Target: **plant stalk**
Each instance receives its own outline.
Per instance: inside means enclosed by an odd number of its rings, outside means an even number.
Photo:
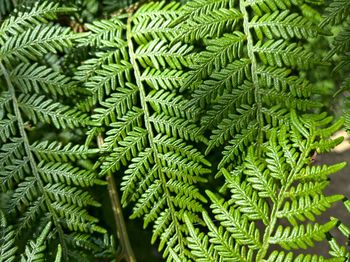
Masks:
[[[121,261],[132,262],[136,262],[136,258],[133,251],[129,238],[126,227],[119,195],[117,189],[115,181],[113,175],[109,172],[106,179],[107,181],[107,185],[109,196],[111,203],[114,217],[118,241],[119,239],[120,250],[117,254],[116,261],[121,262]],[[104,140],[101,134],[97,138],[97,144],[100,149],[104,143]]]

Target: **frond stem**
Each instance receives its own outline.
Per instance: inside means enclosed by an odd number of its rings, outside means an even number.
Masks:
[[[117,228],[117,235],[119,240],[122,247],[121,251],[117,258],[117,261],[123,261],[124,258],[128,262],[136,262],[136,258],[133,251],[128,235],[122,211],[122,206],[121,208],[120,200],[113,175],[109,174],[106,179],[107,179],[107,183],[109,195],[110,201],[111,199],[112,208]]]
[[[310,135],[307,141],[306,150],[300,156],[296,165],[292,170],[290,175],[287,180],[286,184],[282,186],[277,198],[277,203],[273,207],[270,217],[270,223],[266,229],[264,234],[263,239],[262,247],[257,254],[256,261],[262,261],[266,255],[269,248],[270,244],[269,245],[270,238],[275,229],[275,226],[277,222],[277,213],[280,209],[283,203],[285,198],[285,194],[289,188],[293,183],[294,177],[300,170],[303,166],[305,162],[304,162],[307,157],[310,153],[310,148],[314,137]]]
[[[146,129],[148,133],[149,142],[153,152],[156,165],[160,168],[162,166],[161,161],[157,153],[158,151],[156,144],[154,142],[154,135],[152,126],[150,120],[150,114],[147,103],[145,89],[141,79],[141,72],[136,60],[133,41],[132,38],[132,25],[131,27],[132,20],[132,16],[130,13],[127,24],[127,39],[129,50],[130,56],[130,60],[134,70],[134,74],[138,88],[139,88],[141,105],[144,113],[144,118]],[[171,200],[171,195],[167,186],[167,182],[166,178],[162,172],[158,169],[158,173],[160,178],[167,201],[167,204],[169,208],[171,213],[172,221],[176,224],[175,228],[177,236],[181,236],[181,230],[179,230],[180,226],[178,219],[176,215],[175,208]],[[179,242],[181,253],[184,253],[185,248],[184,243],[180,238]]]
[[[31,169],[42,193],[45,200],[46,205],[55,225],[56,226],[60,241],[63,250],[64,256],[66,261],[68,261],[68,256],[67,251],[66,244],[64,240],[64,233],[57,216],[51,205],[50,199],[46,192],[38,171],[37,168],[37,164],[31,151],[30,146],[29,140],[24,127],[24,122],[19,108],[14,86],[11,81],[10,77],[5,67],[0,60],[0,70],[2,71],[8,86],[8,89],[11,96],[12,100],[13,107],[17,122],[18,122],[18,126],[20,134],[23,140],[24,149],[29,161]]]
[[[264,121],[262,113],[262,100],[261,96],[259,80],[257,72],[257,61],[254,52],[254,42],[253,37],[250,30],[249,14],[246,8],[247,4],[246,1],[240,1],[240,10],[243,16],[243,22],[244,32],[247,37],[247,48],[248,56],[251,62],[251,72],[254,89],[254,96],[256,107],[258,127],[257,150],[259,156],[261,152],[260,148],[263,143],[263,129]]]

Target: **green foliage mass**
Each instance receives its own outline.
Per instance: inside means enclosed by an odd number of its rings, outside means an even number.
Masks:
[[[350,2],[346,0],[332,0],[327,8],[323,0],[241,0],[133,1],[90,0],[20,1],[2,0],[0,7],[0,261],[119,261],[122,253],[126,261],[136,261],[131,250],[124,246],[126,242],[120,206],[130,215],[129,219],[142,219],[144,227],[152,230],[151,244],[157,243],[159,252],[166,261],[345,261],[350,258],[348,244],[337,238],[337,230],[349,239],[350,230],[343,220],[327,215],[327,211],[334,203],[342,201],[350,213],[350,203],[342,194],[328,195],[324,191],[331,182],[329,176],[341,170],[347,164],[316,165],[312,160],[313,154],[329,152],[343,140],[329,138],[344,125],[350,130],[350,114],[346,112],[339,119],[329,115],[320,84],[326,77],[341,95],[346,94],[350,82],[348,65],[350,46]],[[318,242],[328,242],[328,256],[315,253],[312,248]],[[315,41],[330,46],[328,54],[315,49]],[[115,215],[116,229],[106,218],[111,212]],[[118,193],[113,189],[114,177],[122,195],[119,202]],[[111,199],[107,204],[99,194],[108,192]]]

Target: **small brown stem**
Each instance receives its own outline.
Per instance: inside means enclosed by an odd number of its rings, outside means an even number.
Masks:
[[[114,177],[110,174],[108,174],[106,180],[107,180],[107,184],[109,196],[111,203],[116,226],[117,236],[119,241],[120,249],[116,257],[116,261],[121,262],[121,261],[132,262],[137,262],[132,248],[129,239],[124,218],[123,216],[121,204]],[[97,144],[100,149],[104,143],[104,140],[101,134],[97,138]]]

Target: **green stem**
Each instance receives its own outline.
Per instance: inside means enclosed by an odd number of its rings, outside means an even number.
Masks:
[[[305,160],[310,153],[309,149],[313,140],[313,135],[308,138],[307,144],[305,148],[308,148],[300,156],[296,165],[292,170],[287,180],[286,185],[282,186],[277,198],[277,203],[273,207],[270,217],[270,223],[266,229],[264,234],[263,239],[262,247],[257,254],[256,261],[262,261],[266,255],[270,245],[270,238],[275,229],[277,221],[277,214],[281,207],[283,203],[285,198],[285,194],[290,187],[294,181],[294,177],[300,170],[304,166]]]
[[[262,98],[261,96],[259,80],[257,72],[257,61],[254,52],[254,42],[253,37],[250,31],[249,14],[246,8],[247,4],[246,2],[242,0],[240,3],[240,10],[243,16],[243,22],[244,32],[247,37],[247,46],[248,56],[251,62],[251,73],[254,89],[254,94],[257,116],[257,121],[259,126],[258,128],[257,149],[259,156],[261,150],[260,148],[263,143],[263,133],[264,121],[262,111]]]
[[[145,89],[143,83],[141,79],[141,72],[135,57],[134,46],[132,38],[132,29],[131,25],[132,21],[132,16],[129,12],[129,16],[127,24],[127,40],[129,49],[130,59],[132,65],[134,70],[134,74],[138,88],[139,88],[141,105],[144,113],[144,120],[147,132],[148,132],[149,143],[154,155],[155,163],[158,167],[158,174],[161,182],[163,186],[164,193],[166,197],[168,206],[171,213],[172,220],[175,225],[176,234],[179,238],[180,253],[182,251],[182,257],[186,257],[184,255],[185,246],[184,248],[184,241],[180,240],[182,234],[180,229],[180,225],[176,213],[175,208],[173,204],[171,199],[171,195],[167,186],[167,180],[160,168],[162,165],[161,161],[157,153],[158,151],[157,146],[154,142],[154,138],[153,129],[150,120],[150,114],[147,103]]]
[[[254,52],[254,42],[253,37],[250,30],[249,18],[249,14],[246,8],[247,6],[247,2],[242,0],[240,3],[240,11],[242,12],[244,19],[243,24],[244,32],[247,37],[247,46],[248,56],[251,61],[251,71],[252,79],[254,87],[254,92],[255,102],[257,109],[257,121],[259,126],[257,142],[257,149],[259,156],[261,153],[261,148],[260,148],[263,143],[264,138],[263,135],[263,131],[264,123],[262,111],[262,99],[260,89],[259,80],[257,72],[257,61]],[[285,194],[293,182],[293,178],[298,171],[302,168],[305,159],[309,153],[309,150],[305,150],[301,155],[295,168],[293,169],[287,182],[281,189],[278,195],[277,199],[277,203],[274,204],[270,215],[270,221],[268,225],[265,230],[262,243],[262,247],[258,252],[256,257],[256,261],[262,261],[266,255],[269,248],[269,244],[270,238],[274,231],[277,221],[277,214],[283,203]],[[309,148],[312,139],[309,139],[307,148]]]
[[[24,122],[19,108],[14,86],[11,81],[9,74],[4,66],[0,60],[0,68],[6,80],[8,87],[9,92],[11,96],[14,112],[18,123],[19,131],[23,141],[25,152],[29,160],[30,167],[33,174],[43,195],[48,210],[52,217],[54,224],[56,227],[62,247],[64,255],[65,260],[68,261],[68,257],[66,245],[64,239],[64,233],[62,228],[59,222],[59,220],[53,208],[52,208],[50,199],[45,190],[45,186],[42,182],[41,178],[37,169],[37,165],[33,155],[31,151],[30,146],[29,140],[24,127]]]

